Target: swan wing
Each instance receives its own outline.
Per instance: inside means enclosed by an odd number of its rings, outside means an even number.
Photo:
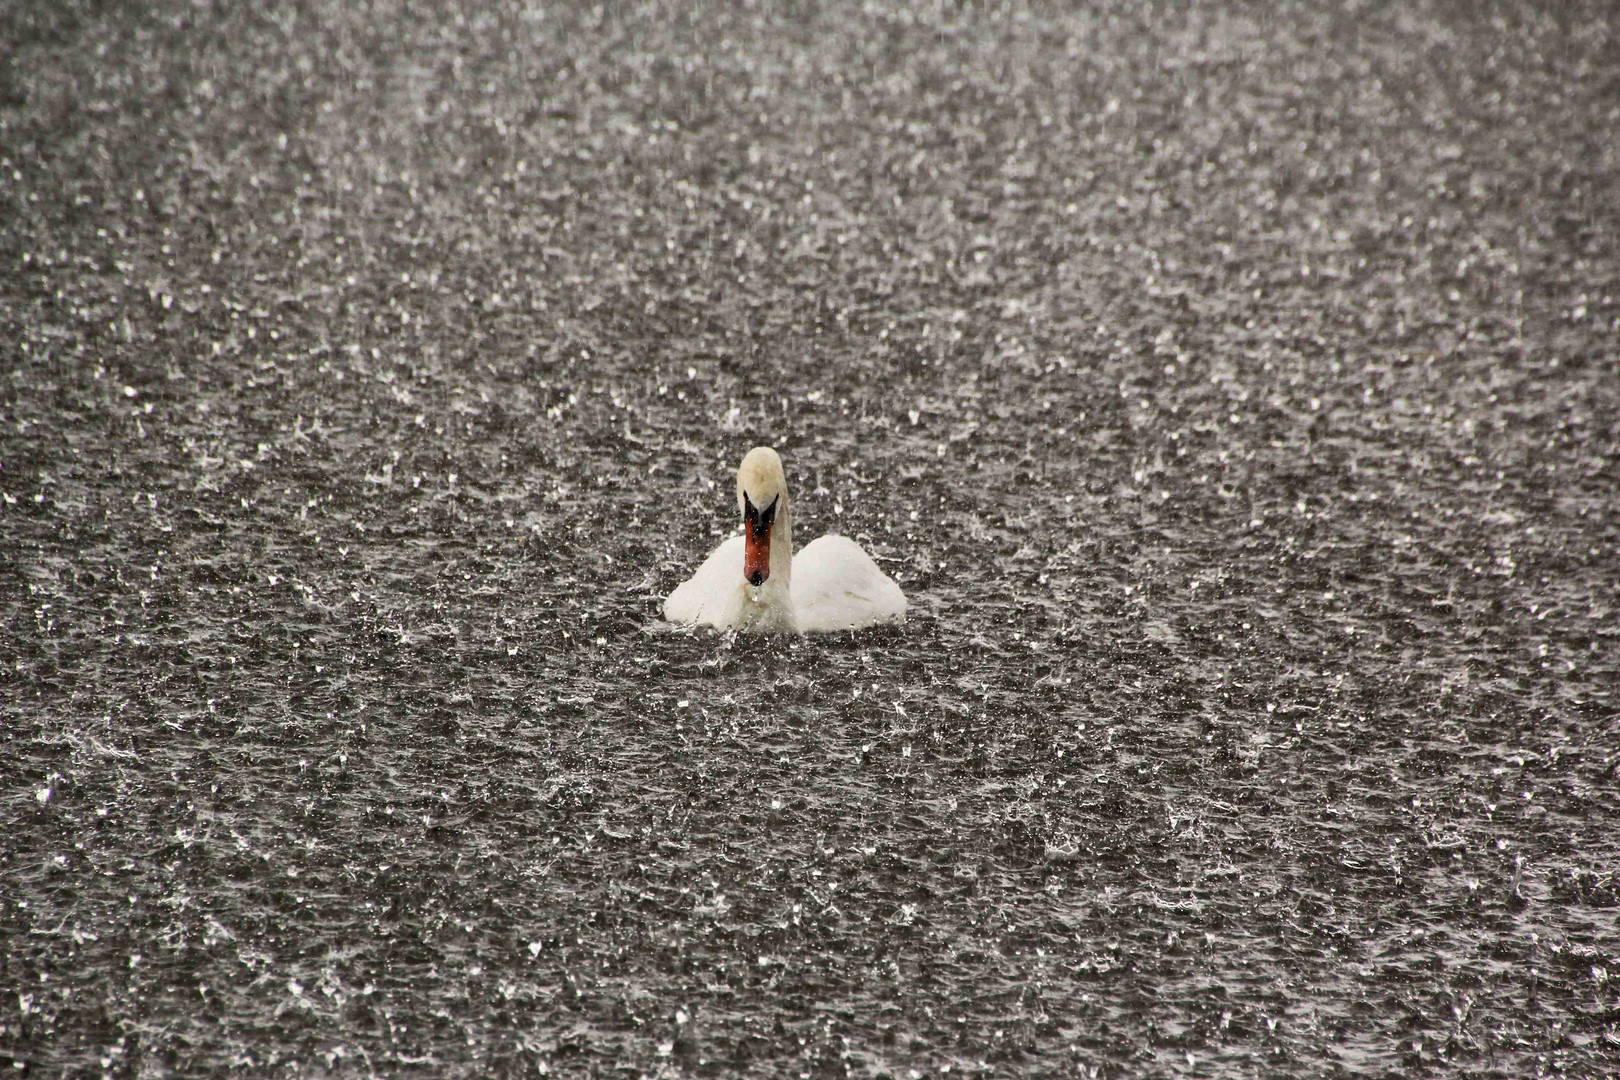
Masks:
[[[820,632],[858,628],[879,623],[905,621],[907,601],[898,584],[880,569],[859,545],[845,536],[826,535],[812,542],[794,556],[792,566],[792,594],[799,629],[804,632]]]
[[[735,625],[738,616],[737,601],[740,593],[745,542],[743,536],[737,534],[716,547],[690,578],[679,586],[666,598],[663,609],[665,619],[673,623],[707,625],[723,628]]]

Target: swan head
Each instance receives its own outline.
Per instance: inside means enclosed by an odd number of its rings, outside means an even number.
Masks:
[[[745,542],[744,580],[756,588],[762,586],[775,572],[785,578],[790,563],[791,549],[787,486],[781,460],[773,449],[761,445],[748,452],[738,470],[737,486],[739,511],[743,518]]]

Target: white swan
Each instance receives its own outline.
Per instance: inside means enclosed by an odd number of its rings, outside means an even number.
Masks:
[[[789,499],[782,462],[774,449],[761,446],[749,451],[739,467],[737,481],[738,506],[743,518],[743,533],[718,545],[693,576],[668,595],[663,610],[668,621],[747,631],[801,633],[854,629],[879,623],[904,621],[908,604],[899,586],[852,540],[838,535],[824,535],[793,556]]]

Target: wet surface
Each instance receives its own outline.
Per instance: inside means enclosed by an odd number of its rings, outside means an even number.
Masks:
[[[1616,52],[1606,7],[1432,4],[1338,13],[1182,5],[898,10],[882,5],[613,9],[306,4],[276,19],[221,4],[39,5],[0,12],[0,396],[0,1050],[29,1075],[1040,1075],[1603,1074],[1620,1053],[1617,405]],[[831,529],[857,537],[908,592],[905,628],[801,640],[730,640],[660,627],[658,602],[733,525],[732,470],[756,441],[784,454],[802,542]]]

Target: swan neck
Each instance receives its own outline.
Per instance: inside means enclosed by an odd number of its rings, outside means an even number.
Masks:
[[[779,577],[784,582],[790,581],[792,553],[791,510],[785,491],[782,496],[781,511],[771,537],[770,562],[770,571],[773,578]]]

